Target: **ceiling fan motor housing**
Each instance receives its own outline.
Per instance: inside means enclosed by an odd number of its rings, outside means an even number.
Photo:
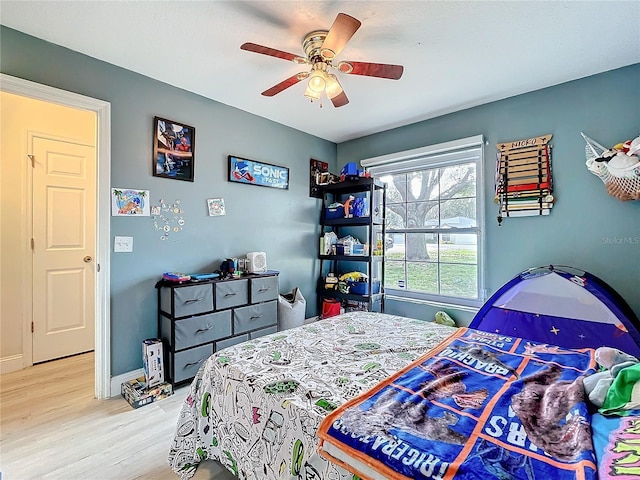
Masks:
[[[308,59],[313,63],[320,61],[330,60],[334,58],[335,54],[330,50],[326,49],[322,50],[322,46],[326,37],[327,37],[328,31],[324,30],[317,30],[309,33],[305,36],[302,43],[303,49]]]

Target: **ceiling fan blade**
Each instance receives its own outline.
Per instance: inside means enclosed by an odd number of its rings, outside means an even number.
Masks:
[[[271,97],[294,85],[302,80],[308,76],[308,72],[301,72],[286,79],[261,93],[265,96]]]
[[[331,27],[321,47],[321,55],[326,59],[331,60],[337,56],[342,50],[346,44],[352,37],[361,25],[360,21],[350,16],[343,13],[339,13]]]
[[[346,95],[344,91],[341,92],[341,93],[331,99],[332,102],[335,108],[340,107],[345,105],[349,103],[349,100]]]
[[[307,61],[303,57],[279,50],[264,46],[253,43],[248,42],[243,44],[240,48],[244,50],[252,52],[275,57],[296,62],[297,63],[304,63]]]
[[[402,65],[383,64],[363,62],[347,61],[343,61],[338,64],[338,68],[342,73],[368,76],[398,80],[402,76],[404,68]]]

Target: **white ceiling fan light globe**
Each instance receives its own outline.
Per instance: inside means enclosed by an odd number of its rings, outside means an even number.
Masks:
[[[320,92],[317,92],[313,90],[308,86],[305,91],[304,96],[308,98],[313,102],[315,100],[320,100],[321,94],[320,96]]]
[[[326,86],[326,77],[325,73],[321,70],[315,70],[310,74],[308,85],[310,89],[317,93],[323,92]]]
[[[328,98],[331,99],[335,98],[338,95],[343,92],[343,90],[336,76],[332,74],[327,75],[326,87],[325,91]]]

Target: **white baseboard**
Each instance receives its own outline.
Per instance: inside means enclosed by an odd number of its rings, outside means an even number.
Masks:
[[[137,370],[128,372],[111,378],[110,397],[113,397],[121,395],[121,385],[126,382],[142,376],[144,376],[144,371],[142,368]]]
[[[17,354],[9,356],[0,358],[0,374],[2,374],[20,370],[24,368],[23,361],[23,354]]]

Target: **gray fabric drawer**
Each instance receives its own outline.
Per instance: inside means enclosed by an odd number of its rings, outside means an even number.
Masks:
[[[249,334],[250,339],[254,339],[263,336],[277,332],[277,326],[274,326],[266,328],[260,330],[254,331]]]
[[[176,383],[194,377],[200,367],[213,353],[213,344],[210,344],[175,353],[173,357],[175,362],[174,371],[175,377],[172,382]]]
[[[164,315],[161,315],[160,333],[160,337],[166,345],[171,345],[171,331],[172,325],[174,321]]]
[[[227,347],[249,340],[249,336],[246,334],[243,335],[240,335],[235,337],[220,341],[216,342],[216,349],[215,347],[216,352]]]
[[[227,311],[219,312],[175,321],[175,344],[174,349],[179,350],[218,339],[230,336],[232,332],[231,327],[231,311]]]
[[[216,310],[219,310],[236,306],[243,305],[248,303],[248,282],[247,278],[242,280],[237,280],[221,282],[215,284],[215,290]]]
[[[202,285],[193,285],[182,287],[176,287],[172,288],[166,287],[161,287],[161,309],[167,313],[172,314],[176,318],[190,316],[200,313],[204,313],[213,310],[213,288],[212,284],[204,284]],[[171,310],[171,294],[172,290],[174,299],[174,311]]]
[[[278,296],[278,276],[268,276],[270,277],[254,278],[250,278],[251,286],[251,303],[257,303],[272,300],[276,300]]]
[[[235,334],[251,330],[274,325],[277,323],[277,302],[273,301],[256,305],[252,305],[235,309],[233,312],[233,326]]]

